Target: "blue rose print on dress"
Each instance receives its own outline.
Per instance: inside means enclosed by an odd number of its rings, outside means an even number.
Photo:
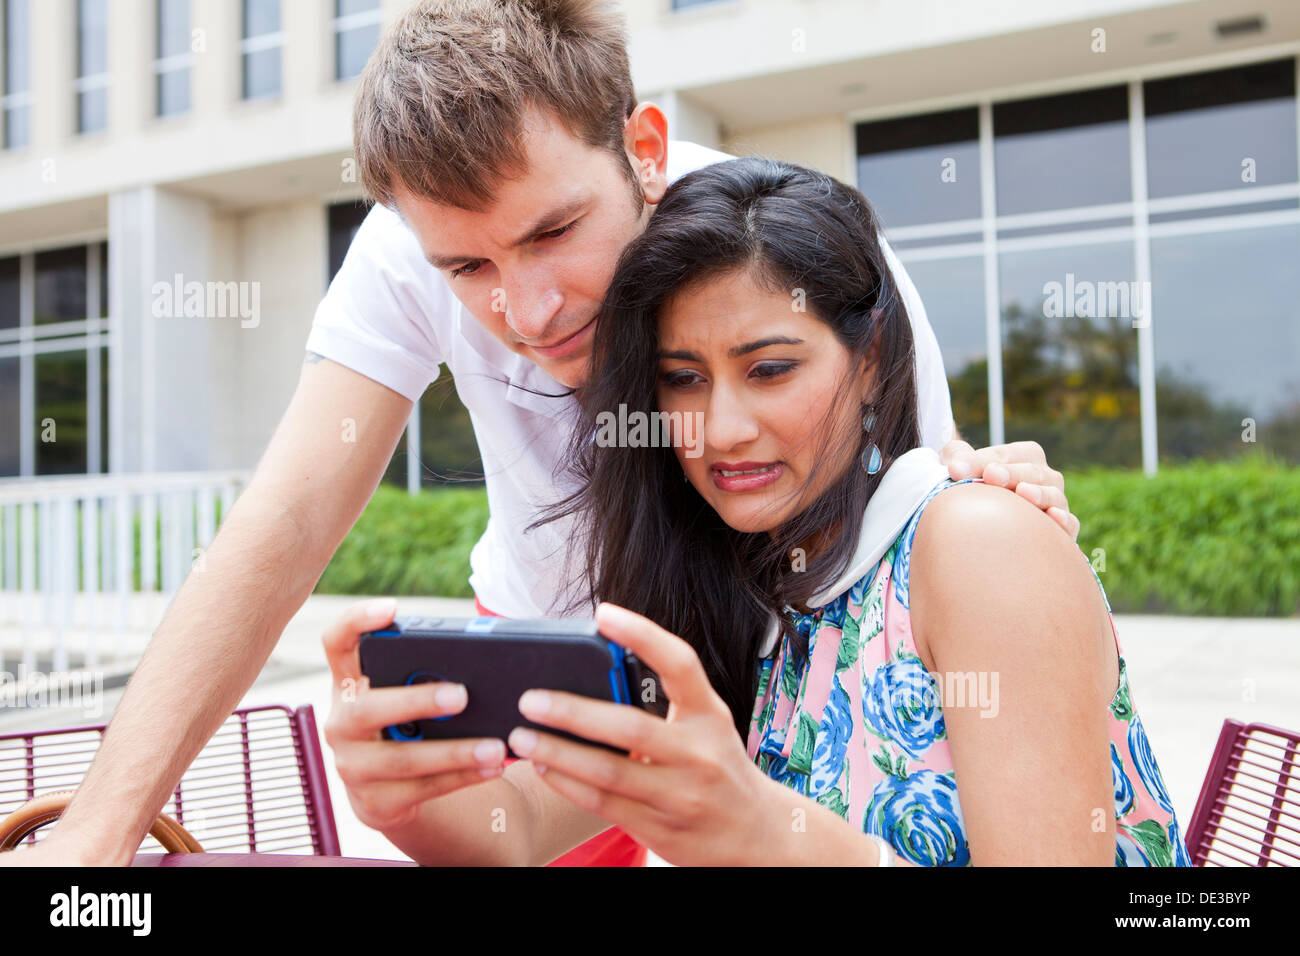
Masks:
[[[810,794],[820,794],[835,786],[843,774],[845,758],[853,727],[849,697],[836,675],[833,681],[833,688],[826,705],[818,731],[811,763],[809,790]]]
[[[1171,801],[1166,790],[1143,725],[1139,716],[1135,713],[1130,721],[1128,733],[1128,744],[1136,768],[1143,783],[1161,808],[1168,813],[1174,812]]]
[[[904,653],[878,667],[865,682],[862,699],[863,712],[868,728],[878,737],[895,743],[911,757],[918,758],[938,739],[945,738],[946,728],[938,690],[932,675],[917,656]]]
[[[1123,767],[1122,761],[1113,742],[1110,744],[1111,758],[1111,763],[1114,791],[1115,813],[1117,818],[1125,815],[1131,810],[1134,804],[1135,796],[1131,783]]]
[[[884,837],[906,860],[921,866],[965,866],[971,863],[955,781],[950,775],[922,769],[906,777],[888,776],[876,786],[866,809],[863,824],[864,832]]]

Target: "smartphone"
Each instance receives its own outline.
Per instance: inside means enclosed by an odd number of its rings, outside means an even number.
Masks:
[[[360,667],[373,688],[447,681],[465,685],[469,701],[462,713],[389,726],[383,731],[386,739],[401,741],[490,737],[505,740],[515,727],[524,726],[623,753],[619,748],[528,721],[518,709],[518,700],[528,688],[551,689],[645,709],[655,713],[666,713],[667,701],[658,701],[658,679],[633,654],[600,634],[594,620],[572,619],[523,620],[496,617],[454,618],[398,616],[388,628],[365,633],[360,637]]]

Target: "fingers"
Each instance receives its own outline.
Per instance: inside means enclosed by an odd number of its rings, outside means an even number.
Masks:
[[[1061,526],[1064,531],[1077,541],[1081,525],[1077,517],[1062,509],[1053,507],[1046,510],[1048,515]]]
[[[520,712],[530,720],[590,740],[600,741],[663,763],[676,762],[683,756],[674,745],[674,738],[663,719],[634,707],[595,700],[578,695],[548,690],[529,690],[520,699]],[[513,737],[511,745],[522,758],[531,756],[513,745]]]
[[[601,634],[630,650],[658,674],[664,694],[681,709],[701,710],[710,708],[717,699],[694,649],[682,639],[668,632],[643,616],[613,604],[603,603],[596,610],[596,620]]]
[[[367,602],[359,602],[351,606],[325,630],[322,636],[326,657],[336,688],[346,680],[358,681],[361,677],[358,650],[360,635],[368,631],[380,629],[392,622],[396,611],[396,600],[392,598],[382,598]]]
[[[651,834],[666,830],[669,818],[656,808],[618,794],[603,790],[599,787],[570,775],[557,767],[539,767],[535,766],[541,779],[555,791],[583,809],[620,827],[630,834]]]
[[[462,685],[438,682],[401,687],[365,688],[350,700],[336,702],[326,726],[337,740],[374,740],[383,728],[392,725],[461,713],[467,704],[467,692]]]
[[[468,786],[476,785],[500,775],[500,768],[487,773],[472,769],[438,774],[425,777],[360,786],[347,785],[349,799],[359,819],[368,826],[383,831],[409,823],[418,814],[421,804]]]
[[[509,736],[510,747],[528,759],[542,777],[555,770],[600,790],[665,810],[670,804],[677,788],[673,782],[676,776],[667,768],[654,766],[586,744],[579,743],[524,727],[518,727]]]
[[[940,457],[943,464],[949,465],[956,460],[966,460],[974,454],[972,446],[963,440],[957,439],[946,444],[940,452]],[[967,477],[963,475],[953,475],[954,478]]]
[[[951,477],[957,480],[968,477],[986,477],[985,470],[988,465],[995,463],[1040,465],[1046,468],[1046,457],[1041,445],[1034,441],[1018,441],[1004,444],[991,446],[975,451],[966,446],[968,450],[956,455],[948,462]],[[960,443],[953,442],[944,448],[944,452]]]
[[[343,741],[331,745],[335,752],[336,767],[340,776],[349,787],[379,784],[414,783],[425,777],[471,772],[478,781],[503,770],[505,756],[505,743],[497,739],[466,739],[442,741]]]

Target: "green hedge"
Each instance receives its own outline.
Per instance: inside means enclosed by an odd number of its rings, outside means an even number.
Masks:
[[[1079,546],[1092,560],[1115,612],[1242,616],[1289,616],[1300,613],[1300,469],[1256,453],[1231,463],[1166,464],[1152,480],[1139,471],[1095,470],[1067,473],[1066,489],[1071,509],[1081,522]],[[328,567],[317,588],[317,593],[470,596],[468,554],[487,522],[486,497],[482,487],[426,491],[415,497],[385,484],[380,489]]]
[[[468,583],[470,550],[484,531],[489,516],[485,491],[482,486],[424,491],[416,496],[390,485],[381,485],[365,510],[330,562],[315,589],[315,593],[472,597]]]
[[[1300,469],[1257,452],[1232,462],[1161,465],[1156,478],[1148,479],[1139,471],[1094,470],[1066,475],[1066,492],[1072,511],[1081,521],[1079,545],[1093,561],[1114,611],[1222,616],[1293,616],[1300,612]],[[1105,571],[1101,570],[1097,549],[1104,549]]]

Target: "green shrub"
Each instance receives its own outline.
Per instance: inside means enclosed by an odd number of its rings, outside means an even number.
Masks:
[[[484,487],[427,490],[415,495],[390,485],[381,485],[358,521],[339,548],[316,586],[315,593],[469,597],[473,596],[468,584],[470,551],[486,527],[489,512]]]
[[[1257,452],[1232,462],[1162,464],[1156,477],[1148,479],[1140,471],[1092,470],[1066,475],[1066,492],[1072,511],[1081,520],[1079,547],[1093,560],[1114,612],[1233,616],[1290,616],[1300,613],[1300,469]]]
[[[1300,613],[1300,469],[1258,453],[1230,462],[1167,463],[1150,480],[1139,471],[1100,469],[1067,473],[1066,490],[1072,512],[1081,520],[1079,547],[1093,560],[1114,612],[1238,616],[1289,616]],[[487,522],[486,494],[481,487],[425,491],[415,496],[388,485],[382,486],[323,574],[317,593],[470,596],[468,554]]]

